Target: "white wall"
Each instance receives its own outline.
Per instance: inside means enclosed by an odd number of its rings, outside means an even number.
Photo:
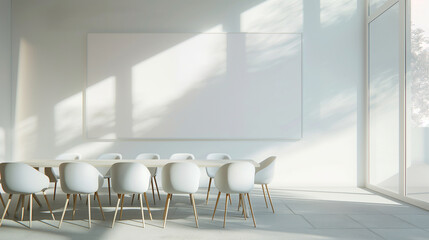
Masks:
[[[152,1],[82,0],[14,0],[12,9],[13,49],[12,77],[15,90],[15,130],[14,159],[51,158],[62,152],[77,151],[90,158],[104,152],[121,152],[127,158],[132,158],[141,152],[157,152],[166,157],[175,152],[193,152],[199,159],[211,152],[226,152],[237,158],[251,158],[259,160],[271,155],[278,156],[277,174],[273,185],[277,187],[300,186],[351,186],[363,183],[364,175],[363,169],[362,118],[358,113],[363,110],[364,50],[364,1],[354,0],[316,0],[312,1],[296,0],[287,1],[279,0],[262,1],[258,0],[212,0],[208,1],[190,0],[171,1],[165,0]],[[284,32],[303,33],[303,139],[299,141],[91,141],[82,137],[82,91],[86,75],[86,35],[90,32],[203,32],[207,31],[246,32]],[[117,84],[117,92],[129,88],[129,84]],[[125,98],[117,101],[130,101]],[[121,109],[126,113],[130,109]]]
[[[0,161],[8,160],[10,159],[11,133],[11,114],[10,116],[11,108],[10,109],[11,102],[11,35],[11,0],[0,0]]]

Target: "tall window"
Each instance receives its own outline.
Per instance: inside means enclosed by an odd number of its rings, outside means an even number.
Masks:
[[[406,128],[407,132],[406,181],[406,192],[409,197],[429,202],[429,19],[428,15],[429,11],[429,1],[425,0],[410,0],[409,5],[407,31],[407,76],[406,81],[407,99],[406,103],[407,115],[407,121]]]

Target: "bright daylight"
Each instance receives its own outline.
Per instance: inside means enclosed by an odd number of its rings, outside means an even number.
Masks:
[[[114,240],[118,239],[225,240],[422,240],[429,239],[429,0],[0,0],[0,240]]]

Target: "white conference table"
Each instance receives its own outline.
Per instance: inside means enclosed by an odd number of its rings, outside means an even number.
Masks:
[[[260,166],[259,163],[253,160],[245,159],[219,160],[196,159],[194,160],[183,160],[161,159],[143,159],[145,160],[137,159],[128,159],[108,160],[92,159],[70,160],[65,160],[43,159],[37,159],[30,161],[24,161],[23,163],[27,164],[33,167],[47,168],[50,167],[59,167],[60,164],[64,162],[81,162],[88,163],[96,167],[109,167],[116,163],[129,162],[134,162],[141,163],[147,167],[162,167],[168,163],[179,162],[183,162],[194,163],[200,167],[219,167],[223,165],[228,163],[239,162],[247,161],[255,166],[255,168]]]

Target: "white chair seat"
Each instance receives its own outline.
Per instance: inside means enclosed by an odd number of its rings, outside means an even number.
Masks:
[[[163,227],[165,227],[167,218],[169,205],[171,198],[173,194],[189,194],[191,202],[193,206],[195,221],[197,229],[198,227],[198,218],[195,204],[194,193],[197,192],[199,185],[200,172],[199,168],[196,164],[187,162],[179,162],[175,163],[169,163],[164,166],[162,170],[162,183],[164,191],[168,192],[164,213],[164,223]]]
[[[27,164],[14,162],[15,163],[4,163],[0,164],[1,180],[2,188],[9,196],[0,224],[0,227],[9,207],[14,194],[20,195],[20,200],[23,204],[25,200],[25,195],[29,195],[30,210],[29,223],[30,229],[32,225],[32,201],[34,194],[39,192],[43,192],[44,196],[52,217],[54,221],[55,218],[51,209],[50,205],[46,196],[45,191],[49,186],[49,179],[48,177]]]
[[[100,209],[103,219],[105,219],[100,200],[98,194],[99,189],[103,186],[104,180],[103,176],[96,168],[91,165],[87,163],[78,162],[68,162],[66,163],[62,163],[59,168],[60,172],[61,188],[67,195],[66,201],[60,223],[58,228],[60,228],[65,215],[66,210],[70,199],[70,195],[74,195],[73,198],[74,202],[73,207],[73,218],[75,211],[75,206],[76,198],[78,194],[87,194],[88,214],[88,227],[91,228],[91,203],[90,194],[94,193],[94,194],[98,199]]]
[[[266,159],[260,163],[260,168],[259,166],[256,170],[255,177],[255,184],[260,184],[262,188],[263,193],[266,206],[268,209],[268,204],[265,192],[266,191],[270,202],[273,213],[275,212],[274,209],[272,201],[268,187],[268,184],[272,182],[274,176],[275,162],[276,158],[275,156],[271,156]]]
[[[155,205],[156,203],[155,199],[155,195],[154,188],[156,187],[158,198],[160,200],[161,200],[161,196],[160,195],[158,186],[157,181],[157,177],[156,179],[158,168],[156,167],[152,167],[147,169],[149,170],[151,176],[151,180],[150,182],[152,190],[153,202]],[[160,155],[155,153],[141,153],[135,158],[138,159],[145,159],[158,160],[160,159]],[[133,204],[134,194],[133,196],[132,202]]]
[[[249,194],[252,190],[254,185],[255,169],[251,163],[247,162],[238,162],[236,163],[230,163],[226,164],[219,168],[215,176],[215,183],[219,191],[213,214],[212,219],[214,218],[221,193],[225,193],[226,197],[225,201],[225,205],[224,222],[223,227],[227,226],[226,225],[226,217],[228,196],[230,199],[230,194],[239,194],[240,203],[243,208],[243,214],[246,219],[246,213],[244,210],[244,197],[247,196],[250,208],[252,215],[254,225],[256,228],[256,224],[250,200]]]
[[[144,195],[150,217],[152,221],[152,217],[148,203],[146,192],[149,186],[150,174],[149,170],[142,164],[138,163],[117,163],[112,166],[111,170],[112,176],[112,187],[114,191],[120,195],[118,199],[114,216],[112,224],[112,228],[113,228],[117,214],[120,202],[124,200],[124,194],[139,194],[140,200],[140,206],[142,214],[142,218],[143,228],[145,224],[143,209],[142,195]],[[121,206],[121,214],[120,218],[122,218],[122,213],[123,203]]]
[[[209,178],[209,183],[206,198],[206,204],[208,204],[209,197],[211,186],[212,181],[215,176],[216,172],[218,171],[219,167],[206,167],[206,172]],[[207,155],[207,160],[229,160],[231,159],[230,155],[223,153],[211,153]]]

